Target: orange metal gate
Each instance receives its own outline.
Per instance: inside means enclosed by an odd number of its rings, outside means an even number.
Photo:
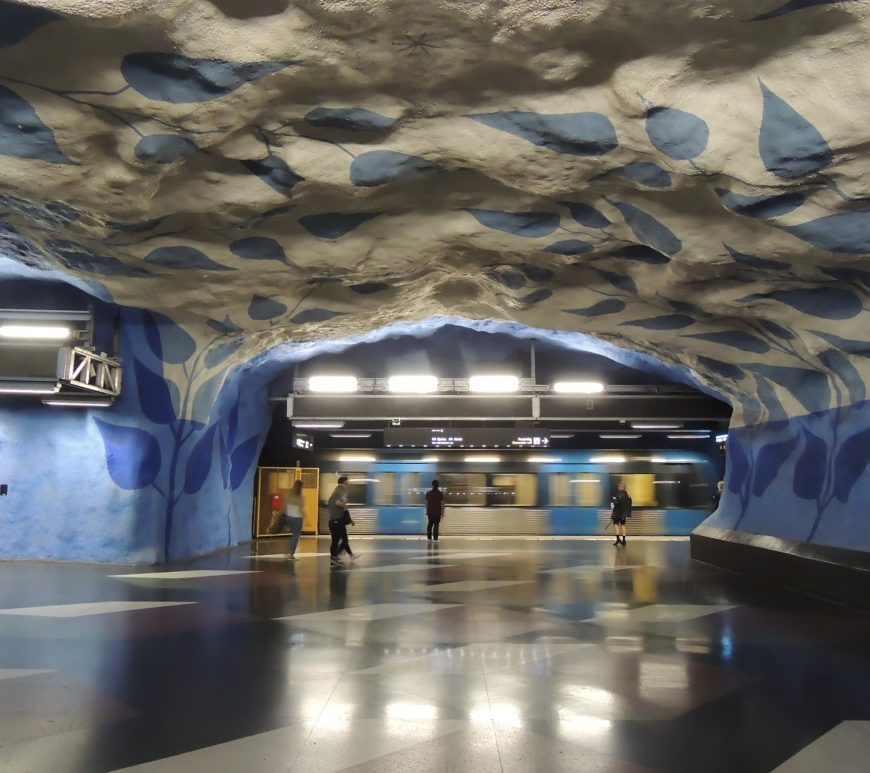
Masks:
[[[286,497],[296,480],[303,480],[303,532],[316,534],[318,521],[319,468],[285,467],[258,467],[257,472],[253,521],[253,538],[272,536],[287,536],[289,532],[281,528],[280,514],[283,514]],[[275,509],[272,504],[280,504],[279,508]],[[275,501],[276,495],[281,500]]]

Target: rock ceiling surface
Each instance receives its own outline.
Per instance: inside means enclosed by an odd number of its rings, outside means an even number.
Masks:
[[[870,10],[865,3],[827,0],[728,0],[721,2],[606,0],[395,1],[379,0],[34,0],[26,5],[0,1],[0,253],[27,272],[60,270],[104,300],[160,311],[188,329],[245,338],[236,356],[246,358],[281,341],[339,337],[437,316],[515,321],[534,328],[583,332],[687,366],[736,402],[749,395],[790,414],[864,399],[870,280],[870,184],[866,172]]]

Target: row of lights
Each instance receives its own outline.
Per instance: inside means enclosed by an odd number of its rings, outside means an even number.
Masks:
[[[439,378],[433,375],[396,375],[387,378],[387,388],[390,393],[423,394],[438,392]],[[513,375],[479,375],[468,378],[469,391],[480,393],[511,393],[519,391],[520,381],[518,377]],[[359,390],[359,380],[353,376],[311,376],[308,380],[308,391],[315,393],[353,393]],[[601,382],[581,381],[555,382],[552,390],[558,393],[577,394],[593,394],[603,392],[605,387]]]
[[[627,457],[623,455],[609,454],[590,457],[589,463],[600,464],[622,464],[631,461],[640,461],[654,463],[688,463],[695,460],[687,458],[668,458],[660,456],[639,457],[635,456]],[[344,463],[374,463],[379,461],[378,456],[367,454],[344,454],[337,457],[338,461]],[[484,454],[473,454],[462,457],[464,462],[475,463],[498,463],[502,461],[500,455]],[[563,461],[561,457],[537,455],[526,456],[526,461],[530,463],[559,463]],[[431,463],[436,463],[441,460],[439,456],[429,455],[422,457],[418,460],[414,459],[400,460],[386,458],[381,461],[394,462],[401,461]]]
[[[69,327],[61,326],[39,325],[6,324],[0,326],[0,339],[13,340],[34,340],[57,341],[67,340],[71,335],[71,331]]]

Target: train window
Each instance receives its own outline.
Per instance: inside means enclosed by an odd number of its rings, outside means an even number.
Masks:
[[[372,477],[362,472],[342,472],[331,474],[323,474],[320,479],[320,500],[326,503],[337,485],[338,477],[344,475],[348,477],[348,505],[366,505],[366,485],[373,481]]]
[[[399,477],[393,473],[378,473],[378,480],[374,485],[374,504],[380,506],[397,504],[396,499],[396,493],[394,485],[394,478]]]
[[[420,506],[424,499],[426,489],[420,487],[420,473],[387,473],[379,472],[372,482],[374,489],[374,504],[381,506]]]
[[[537,505],[537,476],[533,474],[497,474],[491,476],[490,483],[487,489],[487,505],[493,506],[502,505],[529,507]]]
[[[549,476],[549,501],[554,506],[585,507],[600,507],[603,503],[602,473],[557,473]]]
[[[611,475],[611,495],[616,494],[616,484],[621,481],[625,483],[628,492],[632,499],[633,507],[654,507],[659,505],[659,496],[662,492],[658,489],[666,489],[668,485],[657,485],[658,475],[651,473],[627,473]]]
[[[443,474],[439,477],[445,500],[445,505],[450,506],[466,505],[483,506],[487,505],[486,480],[486,475],[479,473],[465,473],[461,474]]]

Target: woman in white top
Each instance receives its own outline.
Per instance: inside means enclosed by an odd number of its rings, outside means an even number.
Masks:
[[[301,480],[296,480],[286,498],[285,513],[286,519],[291,533],[288,558],[293,560],[300,540],[303,524],[303,496],[302,494],[303,484]]]

